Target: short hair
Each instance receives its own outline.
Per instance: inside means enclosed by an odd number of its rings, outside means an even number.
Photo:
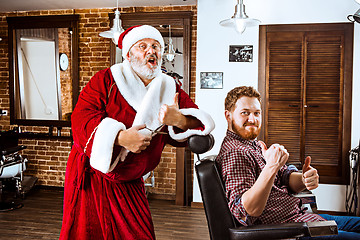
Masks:
[[[232,111],[234,110],[237,100],[244,96],[251,97],[256,97],[259,101],[261,104],[261,98],[260,94],[257,90],[250,86],[239,86],[241,87],[236,87],[228,92],[228,93],[225,99],[225,110]]]

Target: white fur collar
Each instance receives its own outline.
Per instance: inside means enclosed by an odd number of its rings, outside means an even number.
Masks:
[[[151,129],[156,129],[160,124],[158,117],[160,107],[164,104],[172,105],[176,91],[176,85],[174,79],[162,73],[157,76],[146,88],[143,83],[132,70],[127,61],[123,63],[114,65],[110,68],[118,88],[121,93],[126,100],[137,112],[133,125],[137,125],[144,124]],[[95,133],[90,160],[90,165],[96,169],[104,173],[112,172],[121,158],[122,162],[128,154],[128,150],[122,148],[121,152],[112,164],[113,147],[118,131],[127,129],[123,123],[110,118],[104,118],[94,131]],[[210,115],[198,109],[192,108],[187,109],[180,109],[182,114],[196,117],[203,123],[205,127],[204,131],[194,129],[190,129],[184,132],[179,133],[175,133],[172,126],[168,128],[170,136],[177,141],[185,141],[187,137],[195,134],[204,135],[209,134],[215,127],[214,123]],[[150,131],[144,129],[140,130],[145,134],[150,134]]]
[[[122,63],[113,65],[110,69],[119,90],[127,102],[135,109],[137,113],[133,122],[133,126],[145,124],[147,128],[155,130],[161,125],[158,119],[159,110],[163,104],[172,105],[176,90],[176,85],[174,80],[170,77],[162,73],[155,77],[146,87],[139,77],[135,73],[127,60]],[[124,161],[129,151],[123,148],[115,161],[118,162],[119,160]],[[138,132],[145,134],[152,134],[148,129],[143,129]],[[113,167],[115,167],[114,163]]]
[[[146,87],[139,77],[134,72],[131,67],[129,62],[126,60],[122,63],[113,65],[110,69],[120,92],[125,99],[137,112],[133,125],[147,124],[145,125],[151,129],[155,129],[161,125],[158,119],[158,115],[160,108],[164,103],[169,105],[173,104],[176,87],[175,81],[170,77],[162,73],[155,77]]]

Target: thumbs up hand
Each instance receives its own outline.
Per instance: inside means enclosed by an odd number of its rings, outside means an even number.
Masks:
[[[178,97],[179,93],[176,93],[174,97],[174,104],[170,105],[165,104],[161,106],[159,113],[159,121],[163,124],[171,126],[176,126],[180,128],[186,123],[186,120],[184,114],[183,116],[179,110],[179,108]]]
[[[302,179],[303,183],[308,190],[312,190],[317,188],[319,183],[319,177],[318,173],[316,169],[310,166],[311,162],[311,158],[309,155],[305,160],[305,162],[302,169]]]

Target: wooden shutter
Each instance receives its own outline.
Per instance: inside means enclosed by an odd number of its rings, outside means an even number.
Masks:
[[[306,44],[304,51],[306,57],[305,62],[304,81],[306,85],[304,97],[305,101],[304,110],[304,132],[305,156],[309,154],[312,158],[312,165],[318,169],[320,176],[326,177],[330,176],[333,177],[340,176],[342,169],[338,167],[341,163],[341,153],[342,131],[342,103],[343,69],[342,65],[344,57],[343,50],[343,34],[340,32],[323,32],[311,33],[306,34],[305,40]]]
[[[289,33],[282,33],[281,35],[274,33],[268,33],[267,37],[268,41],[267,52],[268,57],[267,100],[267,109],[269,109],[265,122],[267,131],[266,141],[268,145],[275,143],[280,143],[285,146],[291,156],[290,163],[300,165],[300,151],[299,144],[301,140],[300,136],[301,130],[301,100],[302,90],[301,86],[302,70],[302,43],[303,33],[295,34],[291,32]]]
[[[312,166],[318,169],[321,183],[338,184],[349,184],[349,173],[348,154],[350,149],[351,131],[352,60],[353,46],[353,23],[334,23],[332,24],[312,24],[260,26],[259,57],[259,90],[263,98],[262,108],[263,112],[263,127],[259,139],[263,139],[268,145],[275,143],[283,144],[288,150],[290,154],[289,163],[294,164],[301,167],[307,154],[312,157]]]

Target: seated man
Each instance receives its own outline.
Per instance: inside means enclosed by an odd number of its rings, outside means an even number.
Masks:
[[[225,116],[228,123],[228,129],[216,161],[221,170],[231,211],[234,216],[244,225],[286,223],[284,222],[307,222],[314,221],[335,220],[339,229],[339,235],[329,237],[333,239],[360,239],[360,217],[320,215],[308,213],[301,207],[301,200],[290,195],[306,189],[311,190],[318,187],[319,177],[316,169],[310,166],[311,158],[306,158],[302,174],[293,166],[286,166],[289,155],[283,145],[274,144],[267,148],[264,142],[255,140],[261,129],[261,117],[260,94],[251,87],[237,87],[230,91],[225,100]],[[324,236],[310,239],[330,239]]]

